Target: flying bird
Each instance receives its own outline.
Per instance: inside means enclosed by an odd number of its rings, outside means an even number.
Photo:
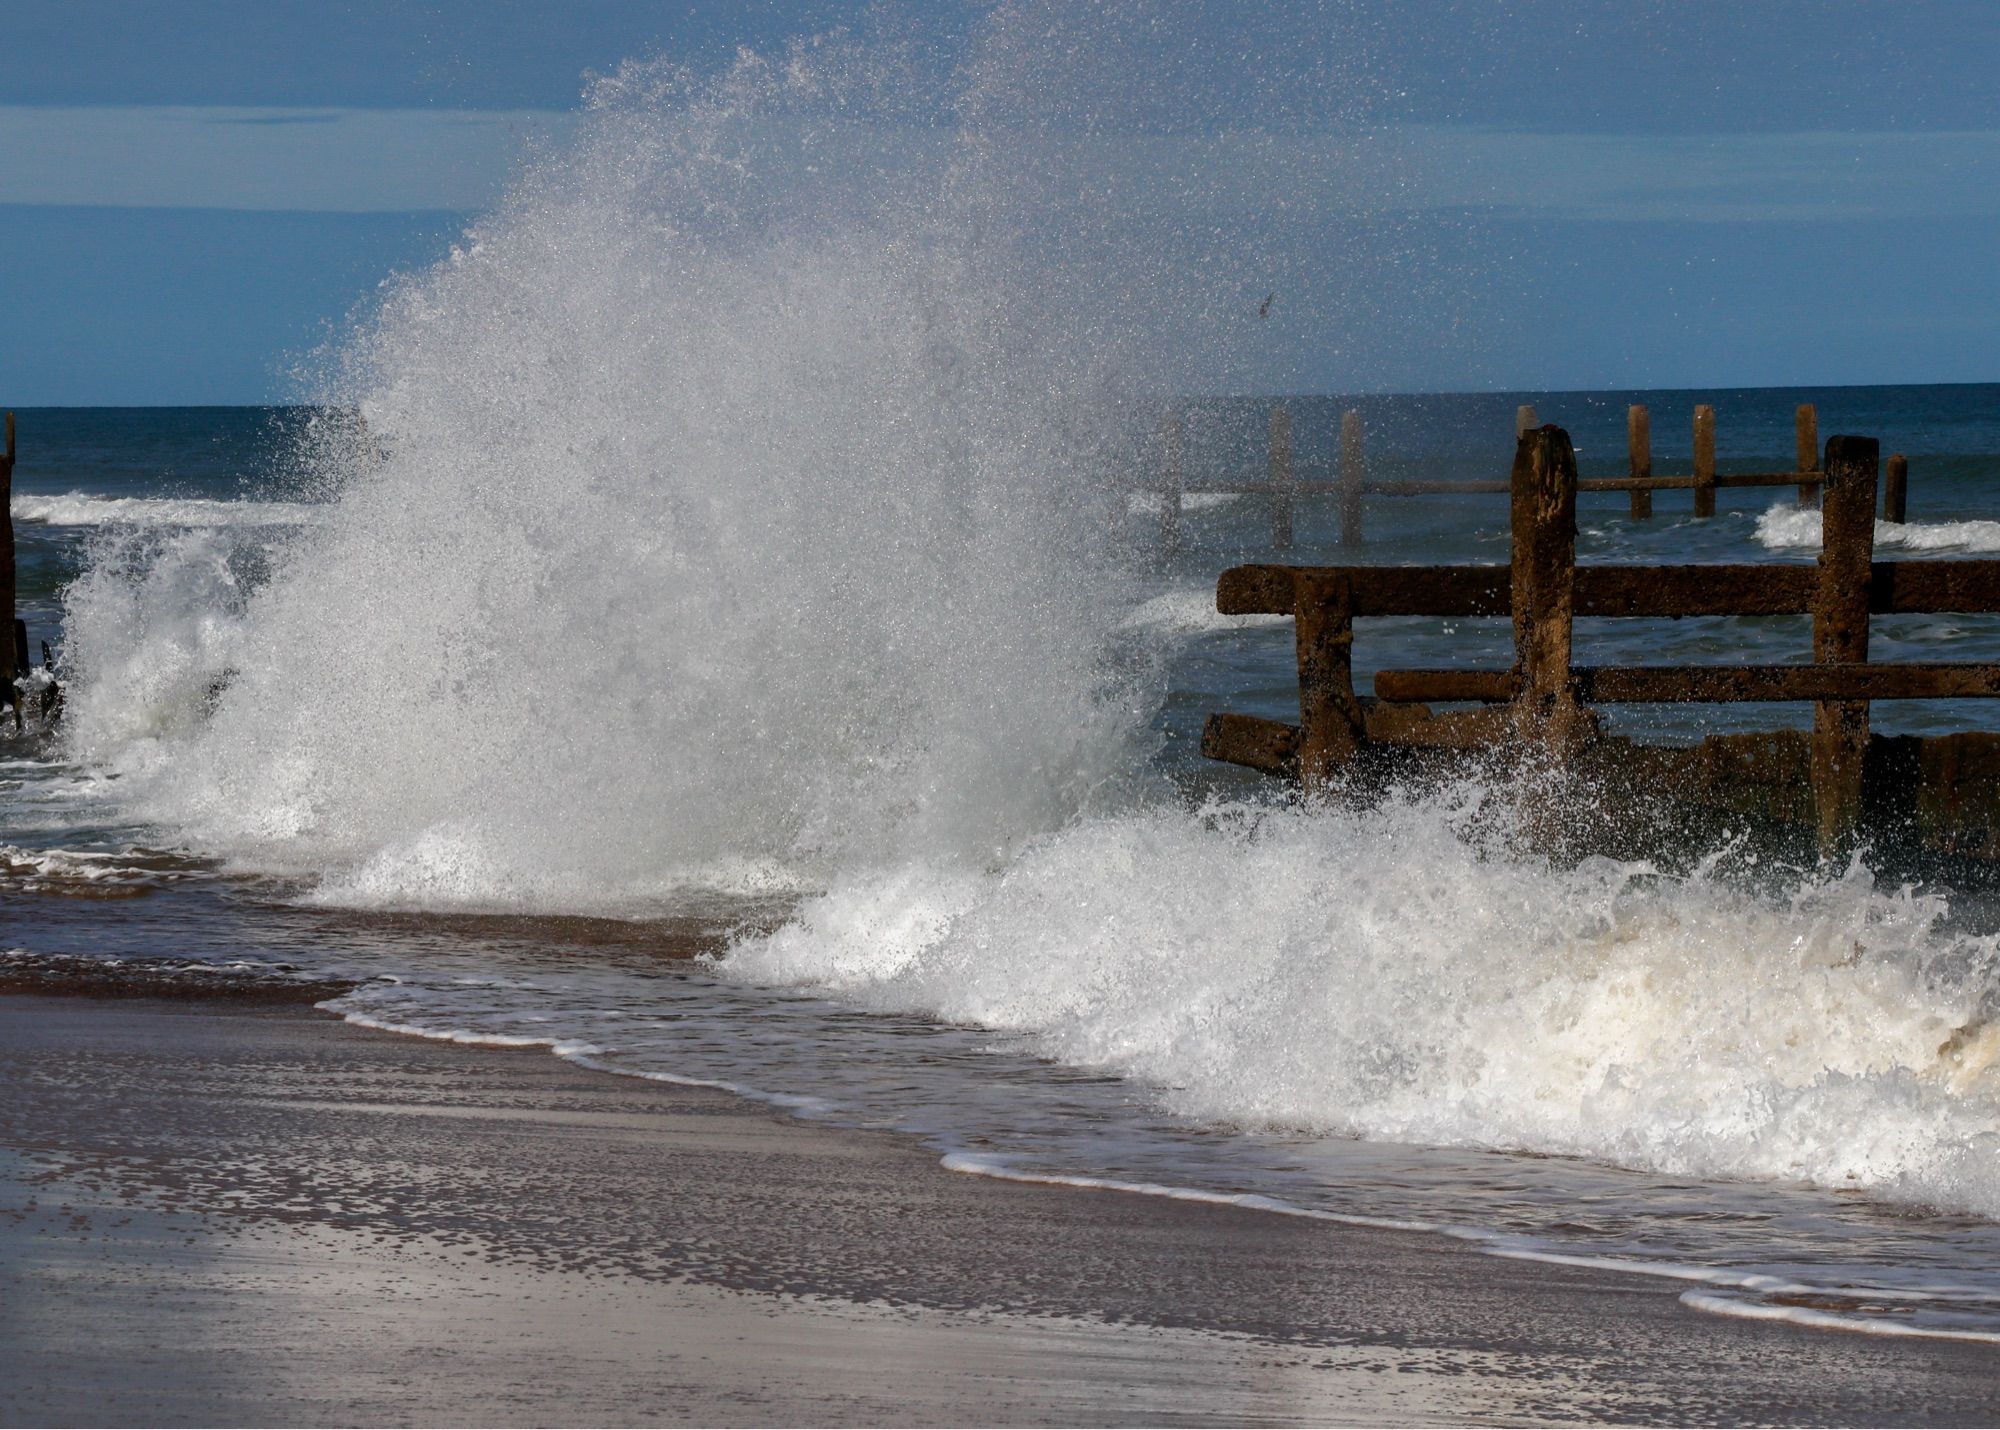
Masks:
[[[1258,309],[1258,318],[1263,319],[1268,318],[1268,314],[1275,297],[1275,293],[1271,293],[1263,300]]]

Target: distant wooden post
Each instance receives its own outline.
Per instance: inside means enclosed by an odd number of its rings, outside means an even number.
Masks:
[[[20,698],[14,684],[15,677],[26,672],[16,669],[15,630],[17,595],[16,555],[11,509],[11,487],[16,454],[16,434],[15,413],[8,411],[4,423],[4,453],[0,453],[0,638],[0,708],[12,705],[17,731],[22,725]]]
[[[1646,406],[1637,404],[1628,406],[1628,451],[1629,475],[1635,482],[1650,480],[1652,476],[1652,461],[1650,443],[1649,413]],[[1650,489],[1636,486],[1630,492],[1629,516],[1634,520],[1649,519],[1652,514],[1652,494]]]
[[[1301,719],[1298,758],[1301,782],[1308,794],[1324,787],[1334,771],[1351,760],[1364,737],[1364,718],[1352,684],[1351,651],[1353,638],[1351,593],[1348,575],[1338,570],[1304,570],[1294,577],[1294,616]]]
[[[1522,435],[1540,425],[1533,405],[1524,404],[1517,406],[1515,431],[1517,444]]]
[[[1170,408],[1161,420],[1160,493],[1161,506],[1158,539],[1158,556],[1162,564],[1171,561],[1179,549],[1183,490],[1184,427],[1180,412]]]
[[[1812,404],[1799,404],[1795,414],[1797,472],[1806,473],[1817,472],[1819,452],[1816,407]],[[1800,505],[1810,505],[1819,496],[1817,484],[1802,481],[1798,488],[1798,501]]]
[[[1340,464],[1342,543],[1349,546],[1358,545],[1363,541],[1363,512],[1362,501],[1365,472],[1362,423],[1358,412],[1350,410],[1343,413],[1340,436]]]
[[[1711,405],[1703,404],[1695,406],[1693,419],[1694,479],[1693,515],[1699,518],[1712,517],[1715,513],[1715,412]]]
[[[1908,466],[1907,458],[1900,453],[1890,455],[1887,463],[1883,504],[1883,521],[1903,525],[1906,521]]]
[[[1569,748],[1584,731],[1584,715],[1576,702],[1570,673],[1574,603],[1577,478],[1573,445],[1565,430],[1552,425],[1532,429],[1520,437],[1511,476],[1511,603],[1515,644],[1515,673],[1520,681],[1516,707],[1522,735],[1559,751]]]
[[[1292,545],[1295,480],[1293,471],[1291,421],[1288,409],[1280,404],[1271,411],[1269,429],[1268,479],[1271,492],[1271,543],[1274,548],[1285,549]]]
[[[1880,445],[1873,437],[1835,436],[1826,443],[1822,544],[1813,610],[1813,659],[1819,663],[1859,663],[1868,660],[1870,584]],[[1821,856],[1830,859],[1842,852],[1857,825],[1861,806],[1863,764],[1869,737],[1869,702],[1820,700],[1815,704],[1811,768]]]

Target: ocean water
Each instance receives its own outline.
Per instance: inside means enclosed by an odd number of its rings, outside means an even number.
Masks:
[[[1001,6],[981,60],[955,78],[963,141],[922,165],[855,132],[885,91],[875,57],[832,48],[708,80],[632,65],[598,86],[571,148],[541,158],[437,270],[403,277],[327,360],[317,407],[23,412],[15,507],[27,621],[56,648],[69,711],[59,739],[0,737],[0,967],[47,972],[111,963],[172,978],[339,980],[330,1009],[369,1027],[549,1052],[626,1075],[716,1084],[810,1117],[916,1136],[965,1173],[1115,1186],[1461,1237],[1496,1255],[1600,1262],[1684,1282],[1690,1307],[1874,1334],[2000,1338],[2000,908],[1980,881],[1922,882],[1868,852],[1838,868],[1792,863],[1741,834],[1664,835],[1648,860],[1553,861],[1523,838],[1505,780],[1397,790],[1375,805],[1311,804],[1196,752],[1205,713],[1296,708],[1288,624],[1214,614],[1215,574],[1271,552],[1260,499],[1196,495],[1177,557],[1161,568],[1147,493],[1160,402],[1186,395],[1189,486],[1260,472],[1271,396],[1203,397],[1187,353],[1226,367],[1231,341],[1199,297],[1179,299],[1187,350],[1162,357],[1129,314],[1131,292],[1189,293],[1205,252],[1124,232],[1045,117],[1102,118],[1097,75],[1046,82],[1062,23]],[[1287,398],[1302,466],[1329,460],[1340,410],[1360,408],[1377,472],[1459,478],[1506,471],[1518,401],[1573,433],[1586,475],[1621,470],[1626,402],[1650,404],[1658,471],[1685,469],[1691,405],[1715,404],[1725,471],[1787,466],[1796,402],[1911,458],[1910,521],[1879,544],[1917,560],[2000,551],[2000,386]],[[1703,523],[1671,492],[1638,524],[1619,495],[1582,500],[1584,561],[1810,562],[1816,521],[1781,490],[1726,491]],[[1341,553],[1332,501],[1301,501],[1296,560],[1503,562],[1503,497],[1371,498],[1363,551]],[[1803,619],[1580,622],[1581,660],[1803,659]],[[1356,666],[1504,663],[1504,621],[1365,621]],[[2000,619],[1878,619],[1878,658],[2000,659]],[[1804,720],[1800,708],[1611,711],[1663,741]],[[1928,732],[1991,723],[1977,703],[1877,705],[1879,728]]]

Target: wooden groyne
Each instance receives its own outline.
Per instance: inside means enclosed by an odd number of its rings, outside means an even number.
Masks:
[[[16,462],[16,415],[9,410],[4,417],[4,450],[0,450],[0,623],[0,701],[0,711],[11,709],[15,731],[24,729],[24,696],[22,683],[31,670],[27,624],[17,616],[18,598],[16,547],[11,508],[13,475]],[[55,720],[61,709],[61,688],[54,682],[49,645],[42,642],[43,663],[51,676],[42,689],[40,712],[45,724]]]
[[[1271,547],[1288,550],[1293,543],[1294,513],[1300,496],[1338,495],[1342,545],[1359,545],[1364,539],[1364,497],[1500,494],[1510,491],[1508,479],[1440,480],[1387,480],[1369,476],[1361,414],[1349,409],[1339,419],[1336,463],[1307,476],[1293,458],[1293,425],[1289,408],[1280,403],[1270,413],[1266,471],[1262,479],[1187,484],[1185,477],[1185,422],[1179,411],[1171,410],[1162,419],[1155,490],[1159,499],[1158,547],[1166,557],[1179,550],[1184,500],[1190,494],[1262,495],[1269,501]],[[1651,518],[1654,492],[1689,490],[1695,518],[1713,517],[1719,489],[1793,486],[1802,505],[1815,500],[1825,477],[1820,467],[1816,406],[1800,404],[1795,411],[1795,466],[1791,471],[1717,472],[1715,408],[1703,403],[1692,409],[1692,468],[1683,474],[1654,471],[1649,409],[1635,403],[1627,412],[1627,475],[1579,480],[1577,490],[1586,493],[1627,492],[1631,519]],[[1899,523],[1906,519],[1908,461],[1899,453],[1890,456],[1881,519]],[[1540,425],[1531,405],[1517,408],[1515,437]]]
[[[1520,434],[1510,481],[1512,546],[1509,566],[1400,567],[1248,565],[1219,577],[1216,608],[1226,614],[1288,614],[1294,621],[1300,716],[1297,725],[1239,714],[1212,714],[1201,739],[1203,754],[1326,789],[1371,763],[1476,751],[1528,756],[1631,787],[1673,792],[1673,798],[1813,828],[1823,855],[1839,853],[1864,826],[1896,826],[1930,846],[2000,859],[2000,735],[1976,732],[1921,738],[1871,735],[1869,706],[1878,699],[2000,697],[2000,664],[1869,662],[1869,625],[1875,613],[2000,613],[2000,560],[1875,562],[1872,555],[1880,450],[1872,437],[1833,436],[1812,472],[1823,491],[1823,548],[1817,566],[1770,564],[1649,566],[1576,565],[1577,476],[1571,439],[1560,427],[1539,425]],[[1577,616],[1650,618],[1810,614],[1812,663],[1714,666],[1577,666],[1572,659],[1572,624]],[[1356,694],[1351,659],[1355,620],[1383,616],[1512,616],[1515,658],[1506,670],[1404,669],[1379,672],[1373,699]],[[1808,701],[1815,707],[1813,730],[1713,736],[1691,747],[1656,746],[1602,734],[1593,705],[1602,703]],[[1478,708],[1432,712],[1432,703],[1477,702]]]

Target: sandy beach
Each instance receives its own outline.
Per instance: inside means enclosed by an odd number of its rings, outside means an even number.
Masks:
[[[8,1424],[461,1423],[1347,1423],[1506,1422],[1981,1423],[2000,1417],[2000,1353],[1977,1346],[1841,1335],[1703,1316],[1680,1305],[1672,1283],[1489,1258],[1436,1237],[1359,1229],[1130,1195],[1011,1184],[951,1173],[907,1141],[804,1124],[724,1094],[591,1073],[538,1053],[470,1049],[366,1032],[299,1005],[10,995],[0,999],[0,1279],[0,1420]]]

